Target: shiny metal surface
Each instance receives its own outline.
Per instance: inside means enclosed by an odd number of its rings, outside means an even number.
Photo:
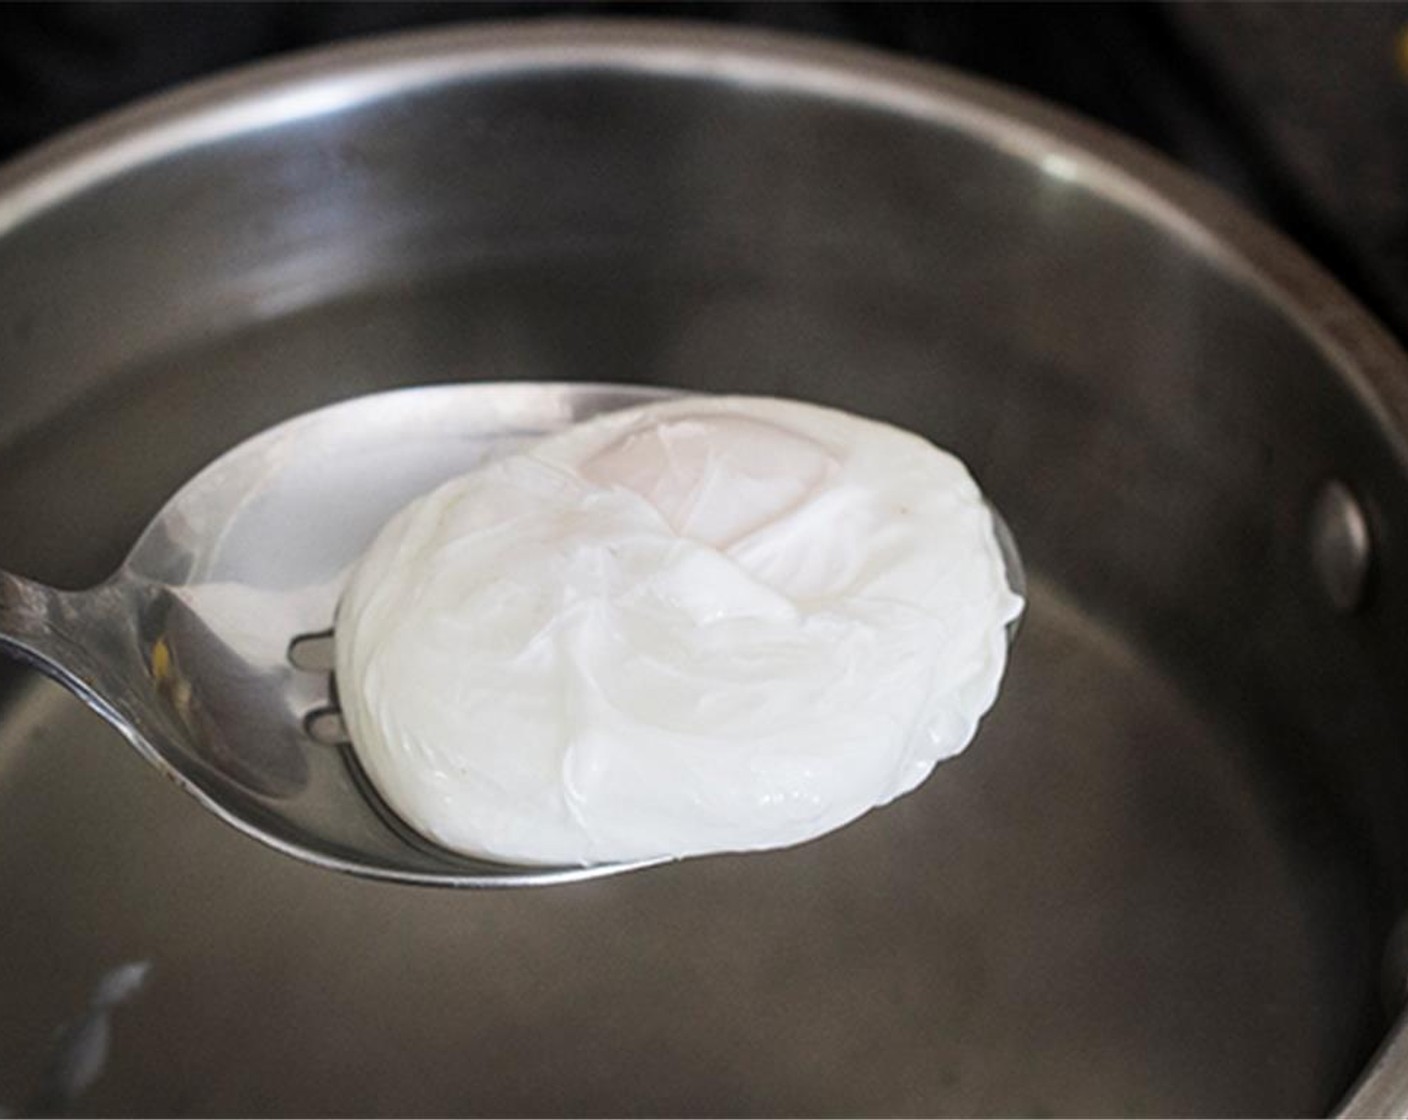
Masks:
[[[144,987],[112,1014],[106,1064],[65,1107],[105,1113],[1310,1113],[1332,1109],[1363,1078],[1348,1111],[1403,1112],[1401,1043],[1374,1057],[1402,998],[1380,967],[1408,897],[1407,590],[1399,572],[1408,526],[1408,372],[1403,355],[1331,282],[1276,236],[1160,161],[1104,132],[985,85],[864,52],[686,27],[546,25],[405,38],[293,60],[181,93],[60,141],[0,175],[0,566],[64,587],[102,579],[170,493],[216,453],[301,410],[396,385],[441,381],[627,382],[795,395],[894,420],[960,452],[1011,524],[1031,573],[1032,601],[1001,703],[970,750],[916,794],[834,836],[776,856],[701,860],[549,891],[434,892],[325,874],[250,842],[169,790],[84,707],[38,675],[17,670],[0,682],[0,960],[0,1105],[21,1109],[46,1083],[55,1026],[81,1018],[114,967],[150,961]],[[1330,478],[1356,496],[1373,546],[1372,575],[1350,613],[1328,600],[1309,545],[1316,497]]]
[[[329,869],[419,884],[490,887],[560,884],[631,870],[645,863],[555,868],[522,868],[463,858],[420,840],[388,811],[367,785],[348,747],[316,742],[307,721],[331,706],[329,673],[301,670],[289,654],[296,639],[330,630],[337,600],[351,567],[389,517],[411,499],[490,458],[579,419],[663,395],[649,389],[582,385],[511,384],[432,387],[371,395],[294,418],[243,443],[207,467],[165,504],[114,576],[86,592],[64,592],[0,571],[0,644],[54,677],[111,723],[141,754],[223,819],[280,850]]]

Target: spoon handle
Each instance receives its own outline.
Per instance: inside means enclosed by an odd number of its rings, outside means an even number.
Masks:
[[[0,652],[9,653],[68,684],[86,676],[83,670],[92,659],[93,627],[83,608],[86,592],[65,592],[0,569]]]
[[[141,593],[120,575],[85,591],[63,591],[0,569],[0,655],[9,654],[45,673],[111,724],[146,757],[170,774],[176,771],[161,762],[159,749],[151,745],[160,741],[162,724],[151,722],[152,705],[145,698],[147,668],[139,655],[134,622],[135,598]]]

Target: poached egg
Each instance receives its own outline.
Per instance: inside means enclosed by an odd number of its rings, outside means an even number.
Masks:
[[[1024,606],[1009,584],[991,513],[963,463],[915,434],[849,413],[795,401],[738,396],[681,398],[598,416],[446,483],[394,515],[353,570],[336,617],[336,671],[343,712],[358,759],[381,796],[408,824],[440,846],[474,856],[519,864],[582,864],[774,848],[816,838],[917,787],[940,761],[964,749],[996,696],[1007,656],[1007,627]]]

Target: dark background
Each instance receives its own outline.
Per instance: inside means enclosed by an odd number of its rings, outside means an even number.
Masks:
[[[1139,138],[1221,185],[1308,249],[1404,340],[1408,342],[1408,3],[973,4],[797,3],[566,4],[329,2],[241,4],[0,4],[0,160],[97,113],[195,76],[273,55],[381,31],[443,23],[554,16],[687,18],[797,30],[871,45],[946,64],[1035,92]]]

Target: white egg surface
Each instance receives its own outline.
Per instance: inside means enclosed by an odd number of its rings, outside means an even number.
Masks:
[[[353,571],[336,618],[336,671],[341,703],[358,759],[384,800],[409,824],[443,848],[519,864],[577,864],[772,848],[816,838],[917,787],[940,761],[964,749],[996,696],[1007,654],[1006,627],[1023,607],[1009,586],[991,515],[963,463],[912,433],[836,410],[768,397],[688,397],[599,416],[444,484],[393,516]]]

